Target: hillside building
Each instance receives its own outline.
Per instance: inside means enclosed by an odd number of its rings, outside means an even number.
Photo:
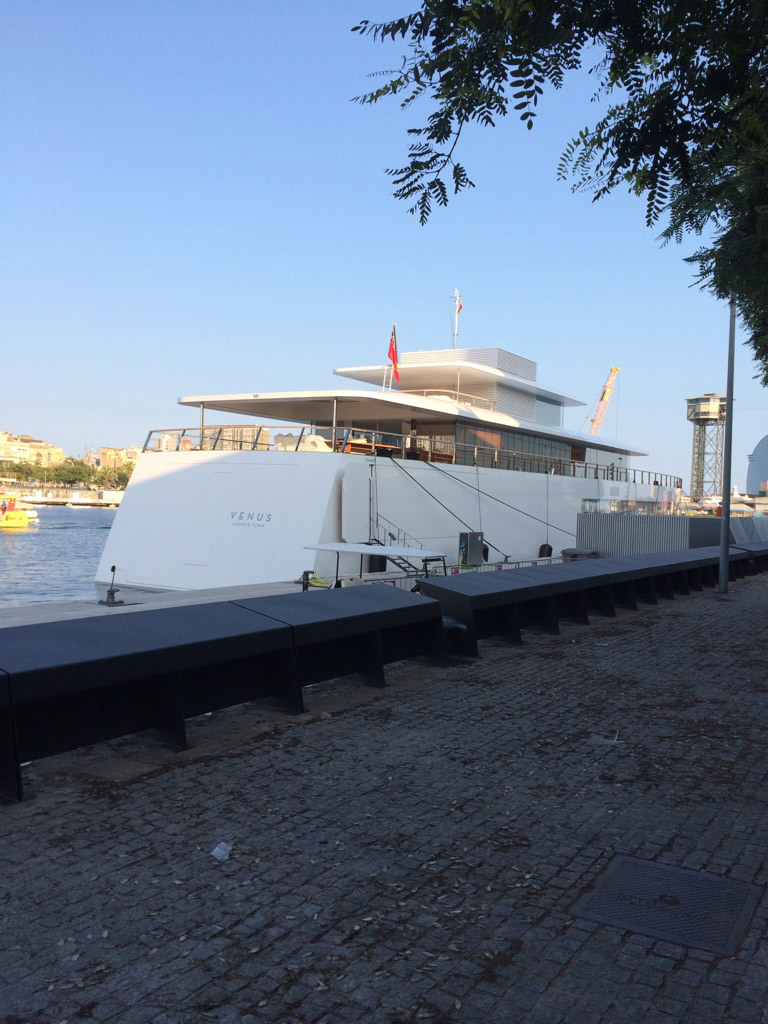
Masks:
[[[121,469],[128,463],[135,463],[138,459],[142,450],[140,446],[131,446],[120,448],[108,447],[100,446],[97,450],[96,462],[95,463],[100,469]]]
[[[0,461],[23,462],[28,462],[41,467],[50,466],[64,461],[67,456],[62,449],[48,442],[33,438],[30,434],[15,435],[7,431],[0,430]]]

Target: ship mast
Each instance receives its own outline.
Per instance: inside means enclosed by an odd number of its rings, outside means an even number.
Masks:
[[[454,291],[454,323],[453,348],[456,349],[457,345],[458,332],[459,314],[463,306],[463,302],[460,296],[457,287]]]

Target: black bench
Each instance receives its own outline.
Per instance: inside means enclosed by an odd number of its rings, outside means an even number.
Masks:
[[[314,595],[294,594],[238,600],[238,607],[258,612],[291,627],[299,685],[303,686],[348,674],[359,674],[377,686],[384,686],[384,664],[426,654],[439,664],[445,662],[447,652],[439,602],[384,584],[377,584],[327,590]]]
[[[768,570],[768,544],[764,541],[740,541],[734,545],[747,553],[749,566],[748,573],[753,574],[760,573]]]
[[[319,592],[137,611],[119,610],[90,617],[0,629],[0,799],[21,800],[23,793],[19,764],[127,734],[154,728],[178,750],[187,746],[185,718],[264,697],[276,698],[293,714],[304,710],[302,686],[353,672],[380,686],[384,684],[383,664],[424,654],[442,663],[446,658],[440,606],[436,601],[381,585]]]
[[[300,710],[301,700],[290,628],[282,624],[224,601],[215,603],[112,614],[0,629],[0,791],[5,798],[21,799],[22,793],[18,764],[141,730],[158,729],[177,749],[187,746],[184,718],[266,696],[278,697],[289,709]]]
[[[497,635],[513,642],[521,642],[521,629],[532,624],[552,633],[559,632],[559,620],[568,617],[587,624],[591,610],[614,616],[616,604],[633,609],[639,599],[654,603],[661,597],[672,600],[676,593],[688,594],[691,590],[716,585],[719,566],[719,547],[704,548],[609,558],[589,559],[516,569],[465,573],[419,580],[421,592],[439,601],[444,614],[457,619],[466,626],[466,632],[456,645],[462,653],[478,656],[477,640]],[[736,548],[730,548],[729,575],[731,579],[743,576],[749,561],[749,553]]]

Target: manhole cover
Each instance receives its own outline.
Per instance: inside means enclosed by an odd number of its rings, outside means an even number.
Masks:
[[[595,890],[582,897],[574,907],[574,914],[582,918],[720,954],[733,955],[762,893],[762,888],[748,883],[617,855],[598,879]]]

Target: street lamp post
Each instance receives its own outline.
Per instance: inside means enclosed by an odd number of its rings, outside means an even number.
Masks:
[[[731,468],[733,416],[733,389],[735,342],[736,310],[735,298],[730,300],[730,313],[725,426],[723,462],[720,548],[719,571],[719,594],[726,594],[728,589],[730,529]]]

